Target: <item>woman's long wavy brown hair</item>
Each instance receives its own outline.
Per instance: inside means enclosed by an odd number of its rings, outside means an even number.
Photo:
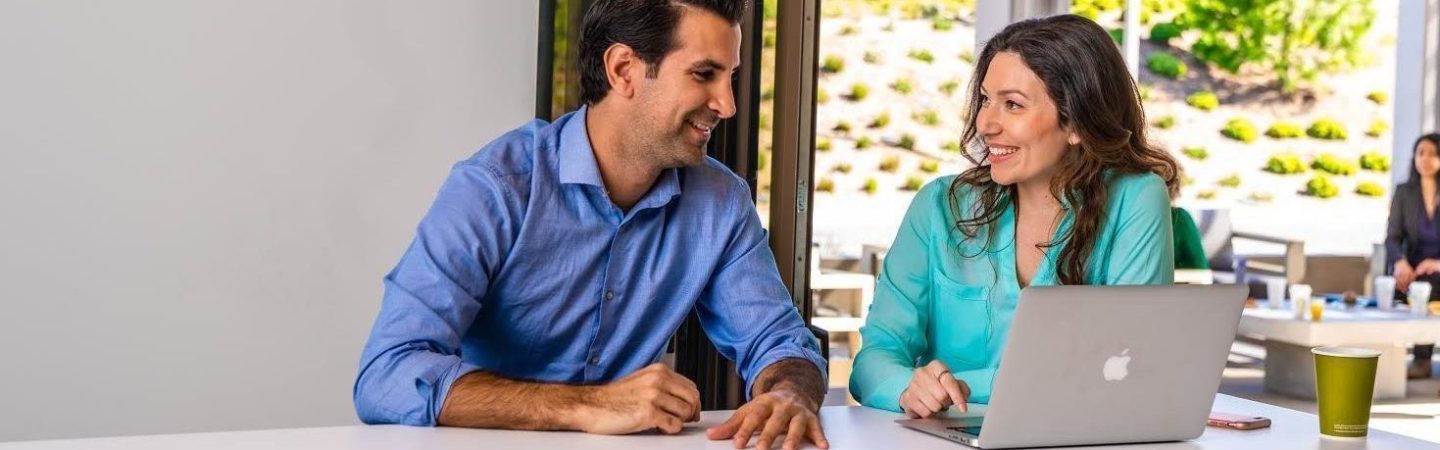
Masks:
[[[962,141],[984,153],[977,158],[975,150],[966,151],[966,158],[977,165],[957,176],[950,186],[949,200],[957,218],[956,226],[969,241],[985,230],[987,250],[993,240],[998,219],[1016,198],[1016,186],[1002,186],[991,179],[990,166],[982,163],[989,155],[978,135],[976,120],[980,109],[981,86],[993,57],[1002,52],[1016,53],[1046,86],[1050,98],[1057,106],[1060,126],[1079,135],[1081,143],[1066,149],[1050,186],[1051,193],[1076,214],[1068,233],[1040,246],[1046,248],[1064,245],[1056,263],[1060,285],[1084,284],[1085,266],[1103,222],[1107,197],[1107,171],[1122,174],[1153,172],[1164,180],[1173,199],[1179,188],[1179,165],[1166,151],[1150,143],[1146,137],[1146,124],[1138,90],[1114,41],[1098,24],[1074,14],[1024,20],[1010,25],[988,41],[977,62],[971,83]],[[961,211],[959,199],[962,189],[968,186],[978,196],[972,211]]]

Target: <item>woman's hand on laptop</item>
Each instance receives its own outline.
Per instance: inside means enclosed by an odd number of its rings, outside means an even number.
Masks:
[[[900,396],[900,404],[905,413],[912,418],[927,418],[954,405],[962,412],[967,411],[966,402],[970,393],[968,386],[963,382],[952,376],[948,367],[941,361],[935,360],[915,370],[909,385]]]

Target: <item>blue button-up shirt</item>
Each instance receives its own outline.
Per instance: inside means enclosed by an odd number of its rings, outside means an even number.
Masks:
[[[748,386],[764,367],[785,358],[803,358],[825,371],[816,340],[803,323],[783,285],[745,183],[717,161],[707,158],[702,165],[663,171],[649,192],[627,212],[615,207],[607,195],[587,136],[585,107],[548,124],[537,120],[508,133],[454,166],[399,264],[384,278],[384,299],[363,353],[354,389],[354,403],[364,422],[434,425],[452,382],[469,371],[484,370],[509,378],[571,384],[605,384],[659,360],[669,339],[692,309],[698,312],[703,329],[722,354],[736,363]]]

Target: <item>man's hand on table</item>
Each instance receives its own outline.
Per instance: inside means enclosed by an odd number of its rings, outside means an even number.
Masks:
[[[697,386],[690,380],[657,362],[610,384],[597,387],[581,408],[577,408],[579,429],[586,432],[600,434],[626,434],[655,429],[667,434],[676,434],[683,430],[684,423],[698,421],[700,412],[700,400]]]
[[[762,450],[769,450],[781,433],[786,436],[782,447],[787,450],[797,450],[808,441],[814,443],[820,448],[828,448],[828,443],[821,428],[817,414],[818,406],[805,396],[784,388],[780,388],[757,396],[737,410],[726,422],[707,430],[707,437],[713,440],[733,438],[736,449],[745,448],[755,433],[760,432],[755,448]]]

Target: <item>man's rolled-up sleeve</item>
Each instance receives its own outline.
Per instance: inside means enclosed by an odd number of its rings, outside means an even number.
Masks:
[[[454,168],[416,232],[416,236],[399,263],[384,279],[384,294],[380,310],[364,348],[353,392],[353,401],[360,420],[370,424],[434,426],[449,389],[456,379],[479,368],[463,362],[460,352],[461,338],[482,308],[481,301],[506,247],[513,219],[505,201],[507,193],[492,171],[464,162]]]

